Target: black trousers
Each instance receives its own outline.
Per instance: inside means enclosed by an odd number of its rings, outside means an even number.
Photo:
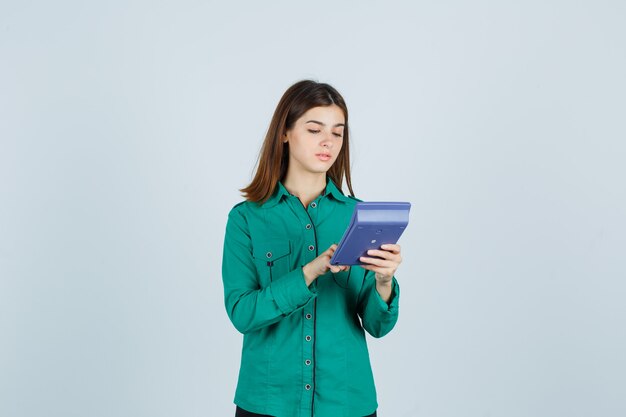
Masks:
[[[236,413],[235,417],[272,417],[272,416],[253,413],[248,411],[244,410],[237,406],[236,409]],[[376,410],[373,414],[363,417],[377,417],[377,415]]]

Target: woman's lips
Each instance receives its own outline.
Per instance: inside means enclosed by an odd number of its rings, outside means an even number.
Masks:
[[[331,159],[331,156],[326,154],[316,154],[317,158],[323,161],[327,161]]]

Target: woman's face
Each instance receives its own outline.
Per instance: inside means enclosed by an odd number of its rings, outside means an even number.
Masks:
[[[315,173],[322,173],[327,172],[337,158],[342,147],[345,120],[342,109],[335,104],[328,106],[311,108],[299,118],[287,133],[283,141],[289,143],[289,170],[304,171]]]

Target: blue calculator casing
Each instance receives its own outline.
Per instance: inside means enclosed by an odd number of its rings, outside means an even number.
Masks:
[[[330,261],[331,265],[360,265],[365,264],[358,259],[362,256],[368,256],[367,251],[371,249],[379,249],[384,244],[396,244],[408,224],[411,204],[407,202],[357,202],[348,227],[340,241],[336,250]]]

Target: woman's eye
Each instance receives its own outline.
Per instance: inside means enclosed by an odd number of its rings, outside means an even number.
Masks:
[[[307,130],[311,133],[318,133],[321,131],[319,130],[315,130],[309,129]]]
[[[342,134],[334,133],[333,134],[337,137],[342,137]]]

